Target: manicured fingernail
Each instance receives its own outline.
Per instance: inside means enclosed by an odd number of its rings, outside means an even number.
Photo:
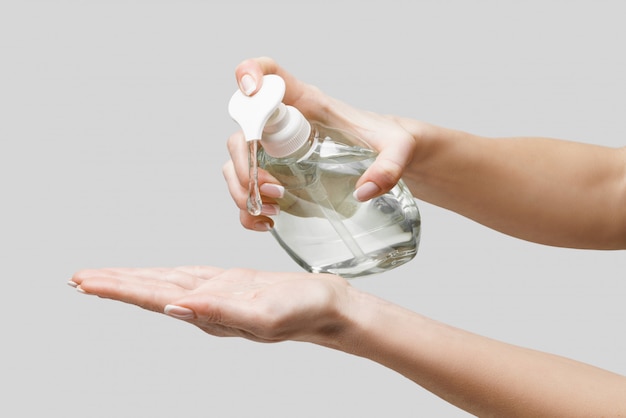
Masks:
[[[241,78],[240,85],[241,83],[241,88],[244,93],[245,94],[249,96],[256,88],[256,83],[252,76],[248,74],[246,74]]]
[[[66,283],[70,286],[74,288],[77,288],[78,286],[79,285],[75,282],[71,280],[70,280]]]
[[[261,214],[267,216],[274,216],[279,214],[280,212],[280,206],[275,204],[263,204]]]
[[[283,186],[275,184],[268,183],[264,183],[259,187],[260,193],[264,195],[271,198],[283,198],[285,190]]]
[[[196,316],[194,311],[188,308],[183,307],[175,305],[166,305],[164,309],[164,313],[177,319],[183,320],[187,320],[195,318]]]
[[[262,232],[266,232],[270,230],[271,230],[271,226],[269,223],[265,222],[258,222],[253,225],[253,229],[256,231]]]
[[[380,192],[379,186],[372,182],[366,182],[354,191],[353,195],[355,199],[361,202],[364,202],[370,199],[376,195]]]
[[[79,285],[77,285],[75,289],[76,289],[76,291],[82,294],[89,295],[94,295],[92,294],[87,292]]]

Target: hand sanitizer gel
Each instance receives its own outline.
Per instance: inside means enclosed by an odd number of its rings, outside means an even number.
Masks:
[[[281,103],[285,90],[284,80],[277,75],[265,75],[261,90],[249,98],[237,90],[229,102],[229,114],[242,128],[245,139],[249,142],[250,184],[249,212],[258,216],[261,204],[257,181],[257,167],[267,170],[285,187],[285,196],[277,201],[282,211],[274,218],[274,226],[271,233],[288,254],[307,271],[332,273],[348,278],[383,272],[408,262],[417,252],[420,236],[420,214],[414,199],[402,180],[388,193],[366,202],[359,202],[353,196],[356,181],[377,157],[376,152],[366,147],[363,142],[343,132],[309,122],[296,108]]]

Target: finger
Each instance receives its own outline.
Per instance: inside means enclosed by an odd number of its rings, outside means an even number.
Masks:
[[[240,223],[247,229],[264,232],[267,231],[273,227],[273,220],[268,216],[273,216],[278,214],[280,209],[273,199],[269,198],[263,198],[261,216],[254,216],[249,213],[247,209],[247,202],[249,193],[247,188],[242,187],[235,172],[232,161],[228,161],[223,167],[223,174],[228,186],[229,193],[240,211]],[[285,190],[282,186],[266,183],[259,188],[279,198]]]
[[[245,182],[245,186],[242,185],[234,167],[234,162],[231,159],[222,166],[222,173],[227,184],[229,192],[240,209],[245,209],[247,200],[249,193],[247,181]],[[258,177],[259,188],[263,198],[263,203],[275,203],[275,199],[279,199],[284,196],[285,190],[283,186],[279,184],[276,179],[264,170],[259,170]]]
[[[108,268],[101,270],[101,275],[109,274],[115,278],[122,278],[128,281],[130,280],[152,286],[165,286],[169,283],[189,290],[194,289],[200,285],[201,281],[195,276],[181,269],[175,268]]]
[[[359,201],[364,202],[387,192],[398,182],[403,171],[403,167],[393,160],[379,157],[371,167],[367,169],[358,182],[353,196]]]
[[[285,104],[294,104],[301,98],[306,91],[307,85],[300,81],[280,66],[272,59],[268,57],[258,57],[244,60],[238,64],[235,70],[236,79],[240,89],[244,94],[251,95],[256,93],[261,87],[263,80],[263,75],[272,74],[279,75],[286,82],[286,90],[284,100]]]
[[[173,302],[173,305],[188,309],[193,311],[195,319],[193,322],[200,327],[211,334],[220,336],[233,335],[241,336],[241,330],[249,333],[251,328],[259,327],[254,325],[262,319],[258,317],[258,313],[248,298],[238,298],[231,295],[226,295],[214,293],[203,292],[184,297]],[[221,331],[218,335],[215,331]]]
[[[79,285],[81,285],[86,281],[94,279],[105,279],[118,280],[121,275],[122,275],[121,271],[126,270],[130,271],[132,269],[124,269],[106,268],[101,269],[83,269],[75,272],[72,278],[72,281]]]
[[[399,181],[406,167],[413,157],[413,139],[407,134],[401,134],[392,141],[386,144],[379,153],[375,161],[363,174],[357,182],[354,195],[357,200],[361,201],[365,201],[383,194],[392,189]]]
[[[262,84],[264,74],[272,74],[275,72],[265,72],[265,70],[257,59],[247,59],[243,61],[236,67],[235,72],[236,79],[240,89],[245,95],[252,95],[258,91]]]
[[[243,227],[247,229],[259,232],[266,232],[271,230],[274,225],[274,221],[268,216],[263,215],[255,216],[251,215],[247,210],[240,210],[240,222]]]
[[[235,174],[237,180],[241,186],[247,190],[249,182],[249,152],[248,145],[243,136],[242,131],[238,132],[230,136],[227,142],[228,151],[231,157],[230,162],[225,163],[233,167],[223,166],[223,173],[231,181],[230,185],[234,185],[233,181],[236,178],[231,174]],[[269,183],[279,185],[279,181],[265,170],[259,168],[257,175],[259,187],[263,188],[263,185]],[[267,197],[276,198],[280,198],[284,189],[278,188],[267,188]]]
[[[82,277],[79,275],[80,284],[78,288],[89,294],[97,295],[97,296],[139,306],[145,309],[157,312],[163,312],[164,307],[171,301],[182,297],[190,291],[178,285],[166,281],[154,279],[148,279],[134,275],[126,275],[119,272],[109,271],[103,270],[92,270],[87,274],[83,273]]]
[[[258,91],[262,84],[264,75],[272,74],[276,74],[280,76],[284,79],[289,76],[284,70],[280,68],[274,60],[268,57],[259,57],[247,59],[239,63],[235,70],[235,74],[239,87],[244,94],[252,95]]]

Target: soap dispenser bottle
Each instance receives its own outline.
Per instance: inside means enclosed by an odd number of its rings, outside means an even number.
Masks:
[[[358,202],[353,195],[356,182],[363,173],[374,161],[377,154],[362,141],[342,131],[310,122],[295,108],[281,103],[286,89],[284,82],[278,75],[265,75],[261,89],[253,96],[246,96],[237,90],[229,102],[229,114],[241,127],[250,150],[250,197],[248,208],[252,214],[259,215],[260,203],[256,181],[257,167],[267,170],[285,187],[284,197],[277,200],[281,212],[273,218],[274,224],[271,233],[286,252],[304,269],[311,272],[327,272],[350,278],[384,272],[410,261],[416,255],[419,244],[421,227],[419,210],[414,199],[401,179],[389,192],[365,202]]]

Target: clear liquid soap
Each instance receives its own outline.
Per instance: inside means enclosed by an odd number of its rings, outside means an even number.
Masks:
[[[254,171],[256,165],[272,174],[285,188],[284,197],[276,200],[282,210],[274,219],[272,234],[284,250],[304,269],[311,272],[328,272],[350,278],[379,273],[392,269],[409,261],[416,255],[419,244],[421,225],[420,214],[415,201],[402,180],[388,193],[365,202],[358,202],[353,195],[357,180],[374,161],[377,154],[358,139],[340,131],[311,123],[296,109],[281,102],[284,94],[284,82],[276,75],[267,75],[264,80],[263,87],[255,96],[247,97],[237,91],[229,106],[231,116],[242,126],[246,139],[250,141],[250,168]],[[267,88],[278,90],[280,94],[265,93],[267,103],[254,109],[266,106],[263,116],[255,115],[262,124],[262,133],[246,132],[246,122],[241,120],[242,112],[232,108],[240,106],[238,102],[250,102]],[[255,172],[251,173],[249,208],[254,204],[258,191]],[[260,141],[261,146],[255,157],[253,144]],[[258,137],[248,139],[248,135]]]

